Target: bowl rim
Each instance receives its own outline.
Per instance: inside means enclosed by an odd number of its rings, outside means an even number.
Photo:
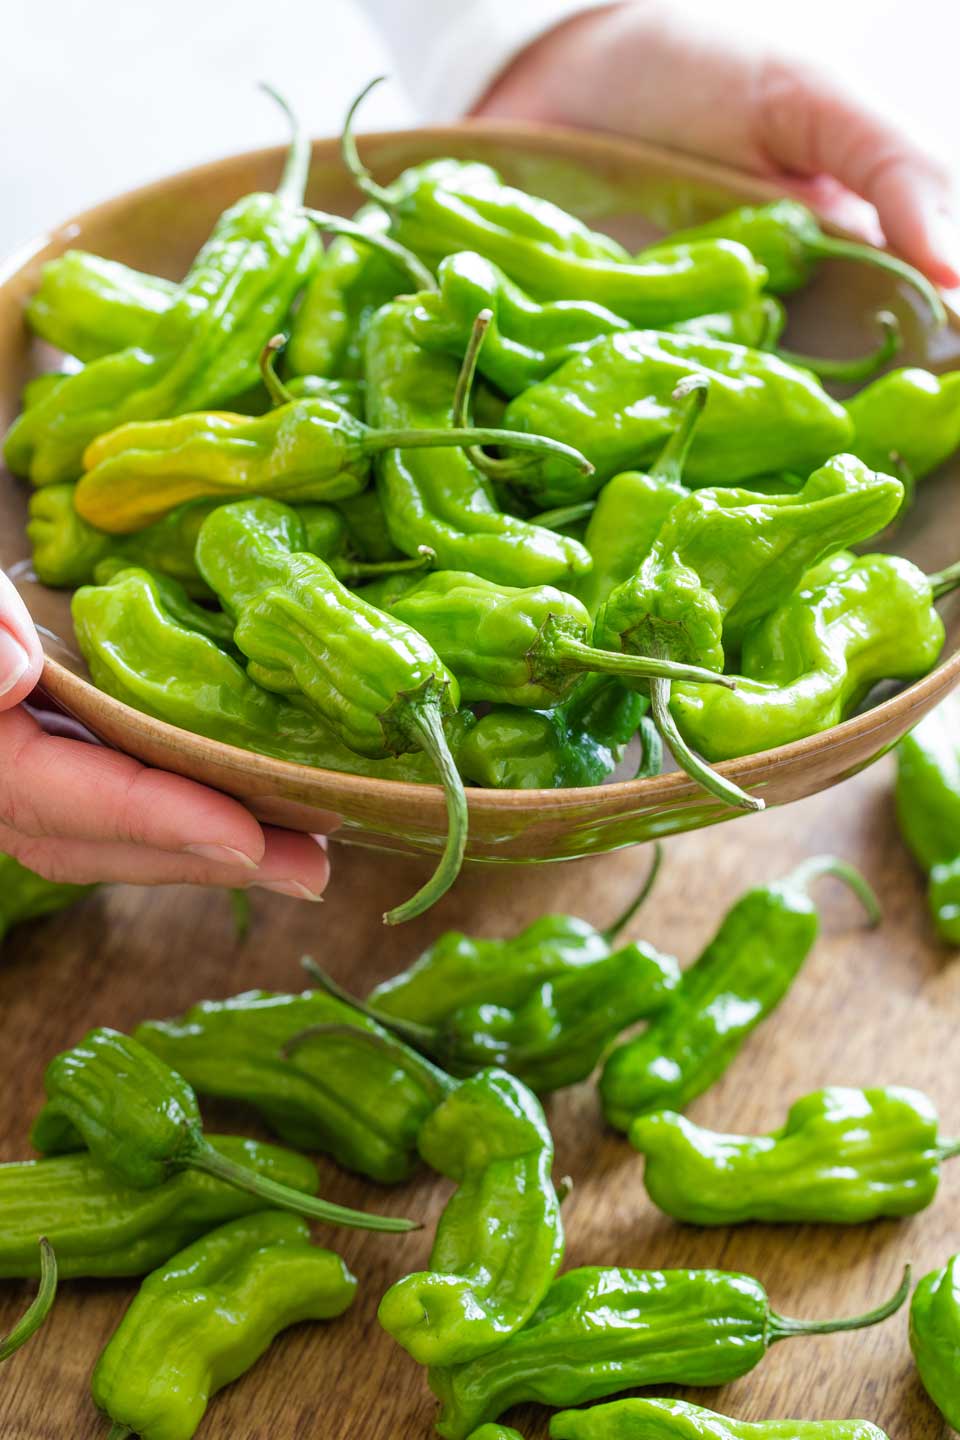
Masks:
[[[440,147],[445,139],[486,135],[558,149],[586,161],[593,155],[619,159],[628,167],[647,160],[683,178],[730,189],[759,201],[782,196],[784,189],[769,180],[646,142],[600,132],[506,120],[475,119],[466,121],[366,132],[357,138],[371,147],[397,145],[431,138]],[[359,775],[288,761],[206,737],[156,718],[108,694],[45,653],[40,685],[71,713],[79,696],[91,696],[118,724],[139,730],[170,746],[185,736],[192,752],[228,770],[249,771],[292,785],[329,776],[360,802],[394,789],[425,799],[439,794],[439,785]],[[769,770],[813,759],[826,751],[858,743],[892,721],[895,729],[911,710],[960,684],[960,647],[928,674],[872,707],[828,729],[780,746],[716,764],[716,771],[733,780],[749,779],[758,769]],[[131,204],[163,193],[172,182],[198,182],[235,164],[281,163],[287,147],[279,145],[234,152],[168,174],[105,199],[26,241],[0,262],[0,288],[12,282],[46,247]],[[581,805],[586,795],[600,795],[609,803],[633,801],[642,808],[701,794],[699,787],[680,769],[651,777],[610,782],[595,786],[536,789],[499,789],[464,786],[471,808],[484,810]],[[952,323],[960,324],[960,309],[953,295],[943,295]],[[312,150],[337,148],[340,137],[314,137]],[[820,216],[827,231],[845,238],[862,238]]]

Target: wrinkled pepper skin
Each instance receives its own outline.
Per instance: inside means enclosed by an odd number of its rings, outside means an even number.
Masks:
[[[928,673],[938,662],[946,638],[943,623],[934,607],[930,583],[920,570],[902,557],[880,554],[863,556],[822,585],[795,594],[744,635],[735,692],[723,691],[718,705],[713,686],[673,686],[670,708],[683,737],[710,760],[719,761],[771,749],[828,729],[850,716],[876,682],[886,679],[915,680]]]
[[[960,1149],[938,1140],[937,1112],[924,1094],[901,1087],[865,1090],[833,1087],[810,1094],[791,1106],[784,1127],[770,1136],[754,1137],[720,1134],[703,1129],[674,1111],[659,1111],[638,1116],[629,1129],[630,1144],[646,1157],[644,1184],[653,1203],[672,1217],[696,1225],[728,1225],[748,1222],[859,1224],[881,1218],[898,1218],[919,1212],[932,1203],[938,1187],[941,1161]]]
[[[143,1022],[133,1037],[178,1072],[198,1093],[252,1105],[276,1134],[297,1148],[330,1154],[341,1166],[387,1184],[407,1179],[417,1166],[417,1135],[426,1118],[454,1085],[440,1070],[367,1017],[319,990],[290,995],[252,990],[223,1001],[203,1001],[178,1018]],[[303,1031],[322,1024],[330,1032],[284,1056],[284,1047]]]
[[[377,488],[391,537],[402,553],[414,557],[424,544],[436,553],[438,568],[467,570],[495,582],[515,585],[564,584],[590,569],[590,556],[578,542],[500,511],[490,483],[459,450],[444,452],[392,450],[381,456],[376,464]],[[368,421],[375,427],[449,427],[453,421],[453,399],[460,368],[455,359],[423,351],[407,333],[406,320],[414,300],[407,296],[381,308],[372,319],[367,336],[366,363]]]
[[[136,1189],[111,1176],[89,1153],[83,1152],[45,1159],[0,1165],[0,1278],[29,1277],[38,1274],[37,1233],[45,1233],[55,1248],[60,1276],[102,1278],[143,1275],[216,1225],[263,1209],[263,1200],[209,1175],[187,1170],[171,1176],[165,1183],[151,1190]],[[314,1195],[319,1184],[316,1168],[305,1156],[265,1143],[239,1137],[211,1135],[210,1144],[227,1159],[278,1183]]]
[[[495,1419],[513,1405],[532,1401],[555,1407],[574,1406],[624,1390],[653,1385],[713,1386],[726,1384],[748,1373],[759,1364],[772,1344],[788,1338],[874,1324],[896,1311],[906,1298],[907,1286],[875,1313],[849,1321],[805,1322],[786,1319],[772,1312],[764,1287],[750,1276],[710,1270],[656,1271],[586,1267],[568,1272],[556,1280],[526,1326],[502,1346],[462,1366],[432,1369],[429,1383],[443,1406],[437,1429],[444,1440],[464,1440],[476,1426]]]
[[[889,468],[891,454],[896,454],[916,479],[922,478],[949,459],[960,447],[960,373],[954,372],[939,376],[922,369],[912,367],[889,372],[857,393],[845,404],[855,429],[851,448],[869,464]]]
[[[333,1319],[352,1304],[358,1283],[337,1254],[311,1245],[308,1225],[295,1217],[266,1211],[231,1222],[204,1236],[146,1278],[96,1364],[91,1383],[93,1399],[109,1420],[146,1440],[192,1440],[212,1396],[251,1368],[281,1331],[299,1322]]]
[[[682,1400],[635,1398],[554,1415],[550,1422],[550,1440],[888,1440],[886,1434],[873,1424],[863,1420],[774,1420],[755,1422],[736,1420]]]
[[[956,1430],[960,1429],[960,1255],[955,1255],[942,1270],[931,1272],[919,1284],[912,1300],[910,1320],[910,1345],[924,1388],[947,1422]]]
[[[787,470],[808,474],[831,456],[851,448],[854,424],[844,408],[827,395],[813,375],[766,352],[683,334],[635,331],[603,337],[564,364],[551,377],[512,400],[503,418],[507,428],[544,434],[575,445],[596,468],[593,476],[585,477],[548,459],[538,462],[530,481],[524,473],[523,484],[544,507],[589,497],[619,471],[649,464],[677,425],[681,411],[673,395],[680,380],[698,374],[709,382],[709,399],[686,460],[685,475],[689,486],[728,485],[766,473]]]
[[[21,864],[11,856],[0,853],[0,945],[11,928],[21,923],[55,913],[72,905],[90,893],[96,887],[47,880]]]
[[[208,607],[191,600],[183,586],[166,576],[151,575],[158,596],[166,611],[176,623],[210,639],[227,651],[237,654],[232,644],[233,624],[229,617],[218,607]],[[107,557],[96,565],[94,579],[97,584],[108,584],[116,576],[129,572],[129,566],[123,558]]]
[[[605,1117],[612,1126],[628,1132],[635,1116],[665,1109],[680,1110],[711,1086],[730,1065],[755,1027],[777,1007],[789,990],[814,945],[819,929],[819,914],[807,888],[815,877],[829,872],[855,886],[860,877],[826,857],[816,857],[780,881],[751,889],[737,901],[700,957],[684,973],[671,1005],[639,1036],[623,1043],[607,1058],[599,1085]]]
[[[898,744],[897,752],[896,808],[900,831],[913,855],[929,875],[928,902],[939,936],[950,945],[960,946],[960,698],[954,691]]]
[[[524,1325],[541,1301],[563,1260],[564,1240],[559,1201],[552,1182],[553,1142],[539,1102],[520,1081],[500,1070],[487,1069],[462,1084],[427,1118],[420,1135],[420,1153],[430,1166],[458,1183],[439,1221],[427,1271],[402,1278],[385,1293],[377,1313],[381,1324],[420,1364],[460,1364],[500,1346]]]
[[[70,249],[42,267],[39,286],[26,305],[26,319],[32,330],[49,344],[86,363],[114,352],[149,344],[156,320],[174,305],[179,287],[174,283],[88,252]]]

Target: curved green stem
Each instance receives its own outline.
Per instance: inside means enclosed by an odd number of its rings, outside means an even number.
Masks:
[[[927,576],[935,600],[944,597],[960,586],[960,560],[951,566]]]
[[[436,1033],[434,1028],[411,1020],[386,1014],[345,990],[310,957],[303,957],[301,963],[306,972],[326,994],[358,1011],[362,1015],[396,1034],[400,1038],[407,1040],[416,1047],[430,1046],[434,1041]]]
[[[690,375],[681,380],[674,390],[671,398],[682,406],[680,421],[649,472],[652,478],[669,483],[681,483],[685,463],[699,419],[707,402],[710,382],[704,375]]]
[[[948,1161],[960,1155],[960,1140],[954,1141],[946,1141],[937,1147],[937,1157],[940,1162]]]
[[[795,868],[782,883],[792,888],[806,890],[817,879],[823,876],[830,876],[844,883],[860,901],[865,911],[870,926],[875,927],[882,922],[882,909],[877,895],[864,876],[851,864],[830,855],[813,856]]]
[[[609,944],[613,944],[622,931],[638,912],[652,892],[662,865],[663,849],[661,842],[655,841],[653,859],[641,889],[617,918],[601,932],[602,938]]]
[[[822,235],[816,243],[804,242],[809,254],[814,258],[845,259],[869,264],[893,274],[907,283],[926,301],[938,328],[944,328],[948,322],[947,312],[941,297],[935,285],[911,265],[888,252],[865,244],[826,235]]]
[[[363,562],[348,560],[335,560],[328,562],[338,578],[349,581],[367,579],[391,574],[424,571],[431,568],[436,562],[436,552],[428,546],[418,546],[418,556],[414,558],[377,562]]]
[[[397,269],[410,280],[415,291],[435,291],[439,288],[435,277],[428,267],[414,254],[388,235],[369,232],[357,223],[346,218],[310,208],[304,208],[302,213],[322,230],[328,233],[345,235],[378,251]]]
[[[663,762],[663,742],[659,731],[649,715],[644,715],[639,722],[637,733],[643,748],[643,757],[634,776],[635,781],[656,777],[661,773]]]
[[[280,106],[288,120],[292,131],[290,147],[280,181],[275,192],[278,198],[291,206],[302,205],[309,172],[312,148],[296,113],[284,96],[268,83],[261,82],[261,89]]]
[[[330,1035],[337,1035],[378,1050],[388,1055],[393,1063],[417,1083],[428,1089],[437,1106],[448,1097],[455,1082],[445,1085],[440,1078],[442,1071],[415,1069],[410,1056],[384,1036],[344,1024],[312,1024],[286,1041],[280,1052],[283,1059],[291,1059],[298,1049],[303,1045]]]
[[[420,1228],[417,1223],[405,1218],[374,1215],[344,1207],[300,1192],[258,1173],[249,1170],[224,1156],[204,1140],[189,1158],[189,1165],[234,1187],[263,1199],[267,1205],[336,1225],[367,1230],[398,1233]]]
[[[246,890],[238,889],[230,889],[229,894],[232,918],[233,922],[235,943],[239,944],[245,939],[249,931],[251,918],[251,909],[250,896]]]
[[[341,135],[341,157],[354,182],[359,190],[389,211],[393,204],[393,197],[389,191],[375,182],[367,167],[361,161],[355,140],[354,125],[357,112],[368,95],[387,78],[384,74],[375,77],[362,89],[349,106]]]
[[[279,333],[270,338],[264,346],[260,354],[258,363],[262,380],[272,405],[277,408],[294,402],[298,397],[286,387],[276,372],[276,359],[287,342],[287,335]]]
[[[828,1334],[869,1328],[889,1318],[901,1308],[909,1296],[911,1285],[911,1268],[908,1264],[905,1268],[901,1283],[893,1296],[876,1309],[855,1317],[822,1321],[802,1321],[771,1313],[768,1334],[769,1344],[788,1338],[807,1335]]]
[[[531,433],[484,427],[429,430],[383,429],[370,430],[357,447],[365,454],[375,454],[388,449],[443,448],[462,448],[473,458],[474,447],[487,444],[505,446],[533,453],[536,459],[547,456],[565,461],[586,476],[594,472],[592,464],[576,449],[546,436]]]
[[[562,668],[568,670],[615,675],[628,679],[652,679],[657,678],[689,683],[718,685],[729,690],[736,690],[736,680],[730,676],[698,666],[645,655],[636,655],[596,648],[567,633],[555,630],[552,634],[543,633],[545,648],[549,646],[549,660],[558,662]]]
[[[761,811],[766,808],[764,800],[747,793],[734,783],[722,776],[692,751],[679,732],[669,706],[671,681],[662,679],[655,679],[650,682],[653,718],[661,735],[669,747],[678,766],[706,791],[727,804],[751,812]]]
[[[0,1343],[0,1362],[5,1361],[27,1342],[40,1328],[46,1319],[53,1305],[57,1293],[58,1271],[54,1250],[48,1239],[43,1237],[39,1240],[40,1256],[40,1281],[36,1296],[15,1326]]]
[[[558,507],[530,516],[527,523],[547,529],[559,529],[564,526],[589,517],[597,505],[595,500],[587,500],[576,504]]]
[[[433,874],[423,887],[405,902],[384,914],[384,922],[391,925],[402,923],[425,912],[453,885],[461,869],[468,836],[468,808],[462,780],[449,748],[438,708],[435,704],[412,704],[408,712],[411,729],[425,753],[433,760],[442,785],[446,802],[448,823],[446,844]]]
[[[786,313],[782,303],[775,296],[763,296],[762,305],[764,322],[763,329],[755,348],[760,350],[769,351],[773,349],[783,330],[786,322]]]
[[[806,355],[781,347],[775,347],[774,353],[780,358],[796,366],[810,370],[822,380],[829,380],[841,383],[856,383],[869,380],[891,360],[902,348],[902,335],[898,318],[891,312],[884,310],[876,313],[875,319],[881,331],[881,338],[874,350],[863,356],[844,361]]]

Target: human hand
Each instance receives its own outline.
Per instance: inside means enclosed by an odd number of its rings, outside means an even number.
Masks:
[[[523,51],[493,85],[474,113],[617,132],[710,159],[769,179],[836,220],[863,229],[862,206],[855,206],[854,195],[875,207],[886,242],[941,286],[960,285],[960,236],[950,216],[950,174],[943,160],[891,116],[887,101],[882,111],[818,63],[791,56],[670,0],[636,0],[582,13],[554,29]]]
[[[47,734],[22,705],[38,681],[43,664],[40,643],[23,601],[9,580],[0,571],[0,849],[48,879],[76,882],[117,881],[141,884],[187,883],[232,888],[259,887],[303,899],[318,900],[327,883],[329,867],[323,839],[262,825],[237,801],[189,780],[142,765],[130,757],[83,741]]]

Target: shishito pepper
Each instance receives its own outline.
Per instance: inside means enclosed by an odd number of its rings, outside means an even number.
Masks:
[[[869,464],[889,469],[891,453],[897,455],[914,477],[919,480],[950,458],[960,446],[960,371],[937,375],[916,367],[894,370],[881,377],[852,397],[846,407],[855,430],[850,447]]]
[[[510,1427],[500,1425],[496,1423],[491,1423],[482,1426],[471,1434],[468,1440],[524,1440],[517,1431]]]
[[[216,1225],[263,1208],[263,1199],[195,1169],[174,1173],[160,1186],[147,1190],[131,1186],[105,1170],[90,1153],[80,1152],[41,1160],[0,1164],[0,1278],[29,1277],[39,1274],[38,1233],[47,1235],[56,1252],[60,1277],[116,1277],[143,1274]],[[239,1137],[213,1135],[209,1141],[226,1160],[288,1188],[315,1195],[319,1180],[314,1165],[305,1157],[279,1147]]]
[[[960,1429],[960,1253],[943,1268],[926,1275],[918,1286],[911,1304],[910,1329],[910,1345],[924,1388],[947,1422],[955,1429]]]
[[[307,1223],[295,1217],[266,1210],[219,1227],[174,1256],[145,1279],[97,1362],[91,1381],[93,1400],[112,1423],[110,1440],[136,1435],[145,1440],[192,1440],[213,1395],[248,1371],[281,1331],[296,1323],[333,1319],[348,1309],[355,1297],[357,1282],[337,1253],[311,1245]]]
[[[736,1420],[682,1400],[647,1398],[632,1398],[579,1410],[564,1411],[553,1416],[550,1422],[550,1440],[889,1440],[884,1432],[865,1420],[771,1420],[756,1422]]]
[[[900,742],[897,751],[896,809],[900,830],[914,856],[929,876],[929,902],[939,936],[952,945],[960,945],[960,697],[955,691]]]
[[[133,1037],[180,1074],[198,1093],[251,1104],[279,1136],[298,1148],[328,1153],[342,1166],[388,1184],[408,1178],[416,1165],[418,1132],[429,1114],[455,1084],[439,1069],[371,1019],[319,990],[287,995],[256,990],[221,1001],[204,1001],[177,1018],[143,1022]],[[309,1029],[317,1030],[315,1042],[286,1053],[287,1044]]]
[[[256,383],[258,352],[283,321],[314,262],[317,244],[313,224],[300,211],[310,154],[310,144],[298,128],[278,191],[245,197],[224,214],[191,267],[172,305],[159,317],[146,343],[95,360],[53,390],[50,395],[20,416],[7,435],[5,454],[9,468],[40,486],[78,477],[86,447],[107,428],[185,413],[220,404]]]
[[[8,1334],[0,1339],[0,1363],[7,1360],[36,1334],[46,1320],[55,1301],[58,1283],[58,1271],[55,1251],[46,1236],[39,1239],[40,1271],[40,1281],[37,1293],[24,1313]]]
[[[751,889],[735,904],[698,960],[684,972],[672,1002],[641,1035],[620,1045],[606,1060],[599,1086],[605,1117],[615,1127],[627,1131],[637,1115],[667,1108],[681,1109],[711,1086],[730,1065],[752,1031],[784,998],[811,951],[819,930],[819,916],[808,889],[819,876],[831,875],[847,884],[862,902],[872,923],[879,921],[879,904],[866,882],[852,866],[825,855],[807,861],[782,880]]]
[[[900,1087],[864,1090],[833,1086],[806,1096],[791,1106],[783,1129],[761,1137],[720,1134],[703,1129],[676,1112],[665,1110],[639,1115],[629,1129],[630,1144],[645,1156],[644,1184],[655,1205],[674,1218],[698,1225],[740,1224],[747,1221],[851,1224],[918,1213],[934,1201],[942,1162],[960,1154],[960,1142],[939,1140],[936,1110],[921,1092]]]
[[[12,927],[23,922],[57,912],[72,905],[91,892],[94,886],[73,884],[48,880],[25,867],[11,856],[0,853],[0,943]]]
[[[542,1300],[563,1258],[564,1240],[559,1201],[552,1182],[553,1142],[539,1102],[523,1084],[503,1071],[488,1068],[460,1085],[426,1120],[419,1137],[420,1154],[435,1169],[458,1183],[438,1223],[427,1271],[406,1276],[391,1286],[381,1301],[377,1316],[382,1326],[422,1364],[460,1364],[501,1345],[524,1325]]]
[[[414,1228],[411,1221],[367,1214],[303,1195],[228,1158],[204,1137],[196,1096],[187,1082],[144,1046],[115,1030],[93,1029],[80,1044],[54,1058],[47,1067],[44,1078],[47,1100],[32,1129],[33,1143],[42,1154],[62,1154],[86,1148],[105,1170],[132,1188],[148,1190],[158,1187],[179,1171],[194,1169],[260,1197],[261,1202],[333,1223],[375,1230],[402,1231]]]
[[[752,1371],[776,1342],[795,1338],[863,1328],[885,1320],[902,1306],[909,1292],[909,1270],[895,1295],[873,1312],[849,1319],[806,1321],[785,1318],[772,1311],[764,1287],[750,1276],[711,1270],[639,1270],[586,1267],[568,1272],[555,1281],[525,1327],[498,1348],[462,1366],[432,1369],[429,1383],[443,1406],[437,1429],[446,1440],[463,1440],[480,1424],[495,1419],[513,1405],[531,1401],[557,1407],[577,1405],[624,1390],[650,1385],[714,1386],[728,1383]]]
[[[137,345],[149,345],[155,321],[169,310],[177,298],[178,285],[89,252],[72,249],[43,265],[39,286],[26,305],[26,320],[34,332],[53,346],[85,362]]]

